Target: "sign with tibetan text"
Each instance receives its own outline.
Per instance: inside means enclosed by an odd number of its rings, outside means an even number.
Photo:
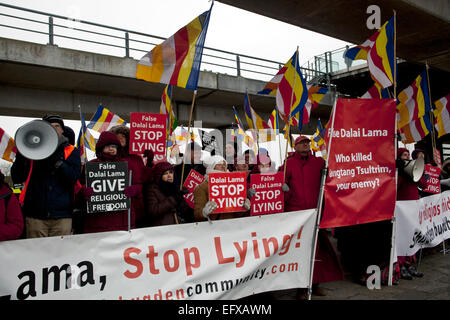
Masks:
[[[335,115],[334,126],[330,124],[326,134],[326,138],[330,149],[328,167],[328,174],[325,186],[325,206],[320,228],[328,228],[361,224],[389,219],[393,216],[396,198],[395,169],[395,137],[396,103],[394,99],[338,99],[335,105]],[[333,134],[331,137],[331,127],[333,127]]]
[[[257,215],[284,212],[284,193],[281,189],[283,182],[283,172],[276,172],[278,173],[260,174],[251,174],[251,188],[255,190],[256,194],[251,198],[251,215]]]
[[[212,213],[237,212],[241,212],[246,211],[243,205],[247,195],[247,172],[226,172],[222,173],[209,173],[209,200],[217,202],[218,208]]]
[[[130,143],[129,150],[130,154],[143,154],[145,150],[152,150],[154,153],[154,161],[160,161],[165,158],[165,147],[166,127],[167,115],[163,114],[140,113],[132,112],[130,114]]]
[[[192,168],[183,185],[185,187],[189,190],[189,193],[185,195],[184,196],[186,203],[192,208],[194,208],[194,191],[197,186],[202,183],[204,179],[203,175],[202,175],[193,169]]]
[[[86,185],[93,188],[94,193],[87,202],[88,213],[106,212],[128,210],[131,206],[130,200],[124,193],[124,189],[129,185],[128,168],[127,162],[88,162],[86,165]]]

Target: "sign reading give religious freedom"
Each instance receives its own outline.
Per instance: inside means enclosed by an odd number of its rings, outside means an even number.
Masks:
[[[94,193],[87,202],[88,213],[119,211],[128,210],[131,206],[130,198],[127,198],[124,192],[125,187],[129,186],[128,167],[127,162],[88,162],[86,165],[86,185],[93,188]]]

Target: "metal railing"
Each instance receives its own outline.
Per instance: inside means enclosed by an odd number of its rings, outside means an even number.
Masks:
[[[0,3],[1,10],[0,35],[8,38],[52,45],[57,45],[61,47],[129,58],[139,59],[166,38],[154,35],[72,18],[6,4]],[[270,80],[284,64],[279,62],[212,48],[205,47],[203,52],[202,69],[204,70],[228,74],[266,81]],[[324,71],[307,67],[301,67],[307,83],[316,82],[327,77]]]

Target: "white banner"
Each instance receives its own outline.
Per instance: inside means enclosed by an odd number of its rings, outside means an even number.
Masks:
[[[235,299],[260,292],[308,286],[312,242],[316,210],[301,211],[226,220],[157,227],[124,231],[0,242],[0,297],[9,295],[11,299],[164,299],[170,300],[185,299]]]
[[[417,252],[420,248],[434,247],[450,237],[450,190],[443,193],[426,197],[418,200],[404,201],[397,201],[395,210],[396,222],[396,230],[395,237],[397,256],[410,256]]]

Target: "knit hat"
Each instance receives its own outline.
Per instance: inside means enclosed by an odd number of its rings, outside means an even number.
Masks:
[[[100,135],[98,140],[96,144],[96,153],[100,153],[102,152],[104,147],[108,145],[114,144],[118,146],[119,149],[121,145],[119,140],[116,135],[112,132],[108,131],[103,131]]]
[[[271,160],[269,156],[265,154],[258,154],[257,159],[257,165],[264,164],[271,164]]]
[[[405,148],[398,148],[397,151],[397,156],[400,160],[401,155],[405,152],[408,152],[409,154],[409,150]]]
[[[162,176],[166,171],[170,170],[174,171],[174,169],[173,165],[168,162],[164,162],[164,161],[156,164],[153,169],[154,181],[158,183],[159,182],[160,182]]]
[[[64,129],[65,129],[63,120],[61,116],[57,115],[46,115],[41,119],[51,124],[52,123],[59,123],[64,131]]]
[[[213,171],[216,165],[224,161],[227,166],[227,162],[222,156],[218,155],[214,155],[204,160],[203,164],[206,169],[206,173],[214,172]]]
[[[294,146],[303,141],[306,140],[310,141],[310,138],[309,138],[305,136],[301,135],[302,136],[297,137],[294,142]]]

